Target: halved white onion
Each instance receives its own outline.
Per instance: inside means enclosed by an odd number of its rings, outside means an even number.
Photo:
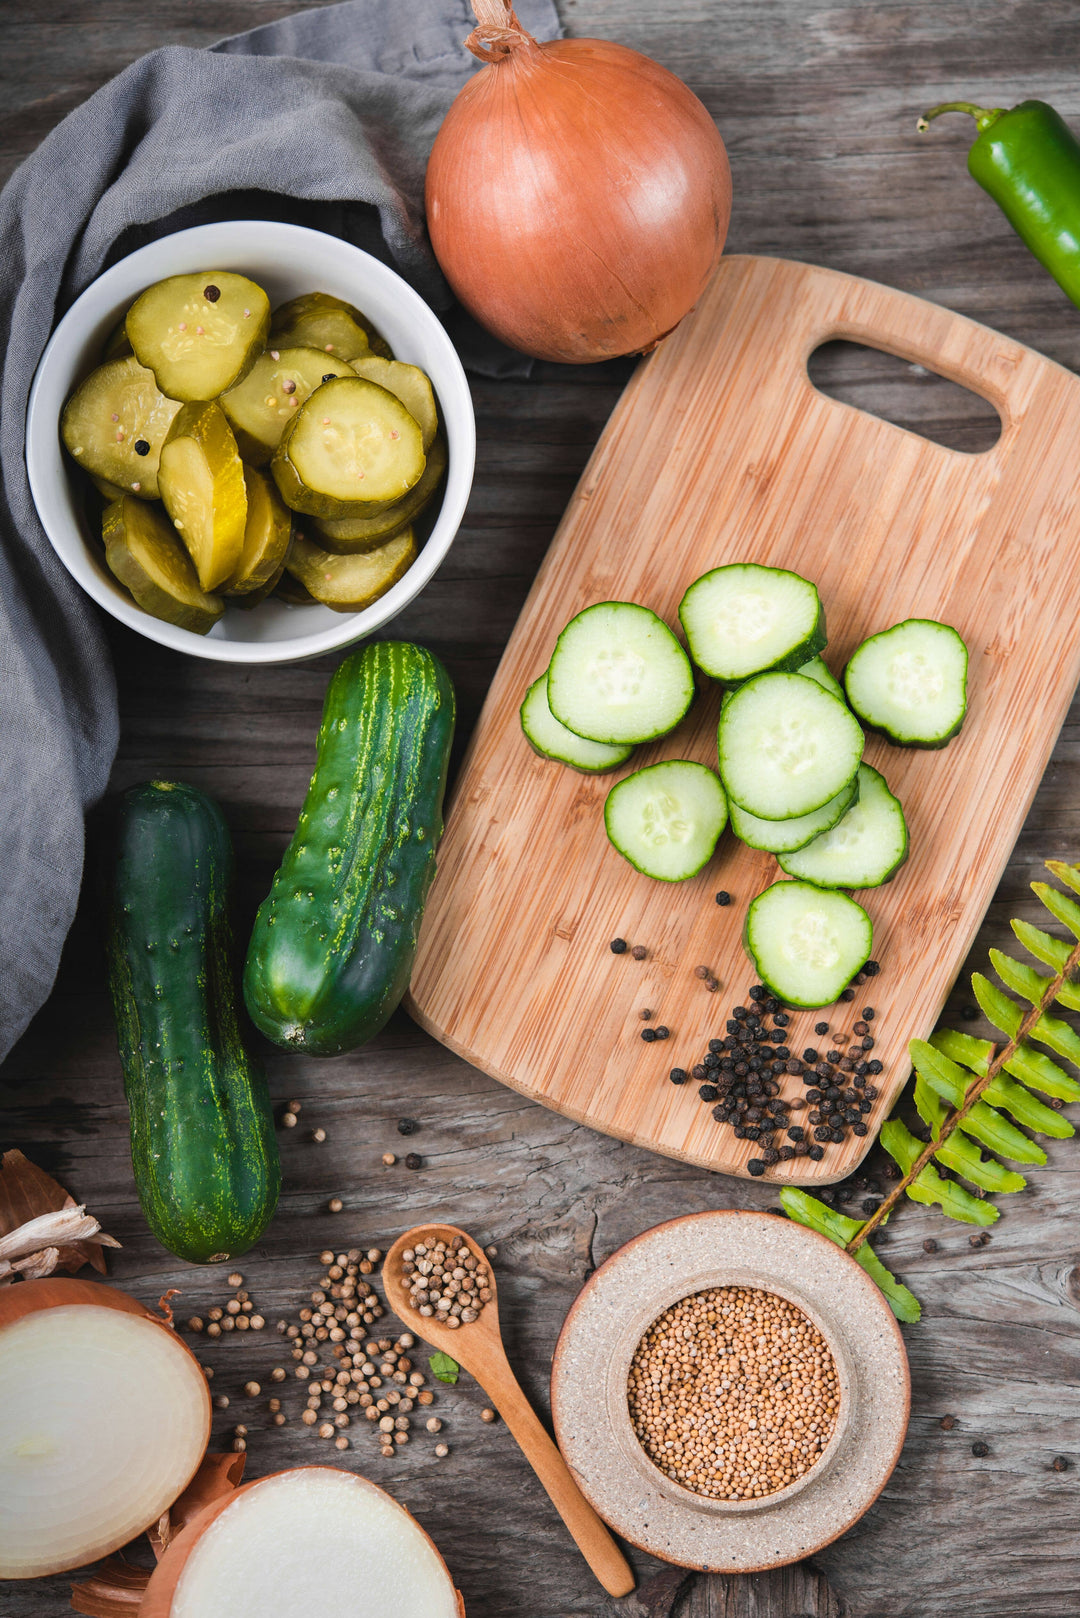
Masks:
[[[202,1511],[173,1542],[152,1575],[139,1618],[290,1618],[316,1609],[327,1618],[464,1618],[464,1610],[449,1573],[433,1543],[407,1511],[381,1489],[361,1476],[331,1467],[303,1467],[256,1480]]]
[[[12,1284],[0,1292],[0,1578],[29,1578],[79,1567],[115,1551],[153,1523],[183,1491],[200,1464],[209,1438],[211,1409],[207,1384],[197,1362],[173,1331],[127,1295],[97,1283],[53,1278]]]

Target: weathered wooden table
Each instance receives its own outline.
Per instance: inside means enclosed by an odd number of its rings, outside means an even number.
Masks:
[[[451,1454],[443,1462],[419,1439],[387,1463],[365,1429],[342,1459],[389,1483],[438,1539],[474,1614],[489,1618],[569,1618],[573,1614],[866,1618],[1067,1618],[1080,1599],[1077,1493],[1080,1485],[1080,1253],[1070,1189],[1080,1175],[1080,1151],[1064,1141],[1005,1213],[989,1247],[973,1252],[964,1230],[908,1203],[881,1242],[884,1256],[925,1301],[922,1325],[905,1329],[915,1386],[909,1442],[882,1499],[855,1530],[808,1566],[761,1578],[690,1580],[638,1557],[642,1591],[617,1607],[604,1600],[504,1428],[481,1424],[479,1390],[465,1383],[439,1397]],[[809,260],[891,282],[974,316],[1080,369],[1080,315],[1027,255],[964,169],[967,130],[944,124],[923,142],[913,129],[920,108],[954,95],[1004,104],[1039,94],[1080,123],[1079,20],[1071,0],[908,0],[756,3],[752,0],[561,0],[569,32],[607,35],[647,51],[685,77],[714,113],[730,149],[736,191],[730,247]],[[589,1270],[628,1236],[680,1212],[771,1203],[772,1193],[629,1149],[531,1105],[435,1045],[400,1013],[383,1036],[355,1055],[321,1063],[265,1050],[274,1100],[302,1100],[301,1127],[280,1133],[286,1183],[277,1220],[241,1270],[266,1319],[294,1312],[316,1277],[320,1248],[386,1245],[407,1222],[447,1216],[495,1245],[509,1352],[531,1397],[545,1410],[549,1361],[564,1314]],[[531,382],[474,382],[480,446],[476,485],[462,533],[442,573],[393,628],[442,654],[459,688],[463,741],[561,510],[631,367],[628,362],[574,370],[541,365]],[[124,730],[114,785],[175,774],[214,793],[236,834],[245,917],[264,892],[307,782],[330,662],[257,672],[179,658],[114,628]],[[147,1235],[131,1185],[125,1109],[91,902],[84,903],[52,998],[5,1067],[1,1135],[56,1173],[125,1245],[110,1263],[113,1278],[148,1300],[178,1285],[185,1316],[222,1299],[225,1276],[175,1264]],[[277,0],[29,0],[0,18],[0,138],[5,175],[67,111],[137,55],[162,43],[201,44],[293,9]],[[986,405],[884,356],[840,350],[818,356],[815,379],[851,401],[967,450],[993,437]],[[1039,914],[1026,889],[1044,857],[1080,858],[1080,758],[1074,709],[971,959],[1008,938],[1008,916]],[[286,1383],[283,1429],[240,1390],[281,1358],[273,1331],[200,1347],[233,1404],[215,1422],[223,1448],[237,1419],[246,1422],[252,1474],[326,1455],[299,1420],[300,1384]],[[12,1618],[39,1618],[66,1610],[66,1579],[5,1589],[0,1608]],[[402,1115],[418,1119],[422,1172],[382,1167]],[[850,1188],[844,1206],[855,1212],[866,1188]]]

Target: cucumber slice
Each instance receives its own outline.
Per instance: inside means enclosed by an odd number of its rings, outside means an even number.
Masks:
[[[87,473],[127,493],[132,492],[147,500],[159,498],[158,473],[161,448],[180,407],[179,402],[162,394],[152,373],[131,356],[109,361],[96,369],[78,386],[65,405],[61,420],[61,437],[68,452]]]
[[[846,701],[843,687],[820,657],[816,657],[795,671],[802,676],[813,680],[832,695],[842,701]]]
[[[801,881],[777,882],[751,901],[744,929],[744,946],[763,984],[778,998],[790,1006],[815,1007],[833,1004],[872,954],[872,924],[865,910],[846,895]]]
[[[629,758],[633,750],[632,745],[610,746],[582,738],[562,725],[551,712],[547,696],[547,671],[529,687],[520,710],[520,720],[524,734],[534,750],[543,757],[561,762],[586,773],[601,773],[612,770]]]
[[[826,645],[824,613],[816,586],[792,572],[750,564],[731,564],[714,569],[691,584],[680,603],[679,614],[693,660],[704,672],[725,683],[736,684],[765,671],[794,672],[815,657]]]
[[[582,611],[564,628],[555,648],[548,674],[548,701],[556,719],[580,736],[611,745],[632,744],[656,738],[671,730],[687,712],[694,697],[693,671],[685,652],[668,626],[651,610],[631,602],[600,602]]]
[[[421,428],[425,454],[434,440],[439,424],[434,395],[430,381],[425,373],[415,366],[373,355],[362,355],[352,362],[352,370],[360,377],[375,383],[392,393],[402,402]]]
[[[107,566],[143,610],[158,619],[199,634],[206,634],[224,611],[222,598],[202,591],[191,559],[160,508],[126,494],[107,508],[102,519]]]
[[[222,396],[218,402],[233,428],[241,454],[249,462],[258,466],[268,465],[289,420],[313,392],[328,378],[353,374],[351,367],[313,348],[275,348],[260,355],[244,379]]]
[[[859,778],[857,774],[837,795],[821,808],[808,814],[781,821],[765,820],[748,813],[732,801],[729,806],[732,830],[739,839],[750,847],[779,854],[801,849],[834,826],[852,807],[857,800],[859,791]]]
[[[170,398],[188,402],[211,400],[240,381],[262,351],[269,327],[269,299],[255,282],[234,273],[215,270],[166,278],[144,291],[128,311],[125,326],[137,360],[153,371],[160,389]]]
[[[727,800],[717,775],[703,764],[674,759],[649,766],[628,776],[611,789],[605,803],[605,826],[611,843],[638,871],[661,881],[682,881],[696,874],[710,859],[728,818]]]
[[[210,592],[234,576],[243,556],[247,515],[247,499],[242,465],[233,434],[221,409],[215,403],[195,402],[184,405],[175,418],[161,453],[159,485],[165,507],[196,566],[202,588]]]
[[[343,556],[322,550],[300,532],[294,533],[286,563],[287,572],[316,600],[338,611],[358,612],[382,596],[404,574],[415,558],[417,550],[412,530],[406,529],[378,549],[357,555]]]
[[[126,330],[126,312],[117,321],[108,335],[103,346],[101,358],[103,362],[126,357],[131,355],[133,351]]]
[[[375,516],[334,519],[312,519],[312,525],[319,543],[329,550],[343,554],[357,553],[375,548],[406,527],[411,526],[434,498],[447,468],[448,460],[446,440],[440,430],[427,453],[427,460],[422,476],[405,497]]]
[[[814,681],[797,674],[771,672],[753,678],[737,690],[722,708],[718,732],[719,770],[729,797],[750,813],[764,820],[785,820],[811,813],[833,800],[856,773],[864,742],[860,727],[845,705]]]
[[[843,678],[849,704],[866,724],[879,731],[897,745],[939,749],[960,731],[966,713],[968,652],[960,635],[951,627],[933,620],[909,619],[865,640],[849,660]]]
[[[881,773],[862,763],[858,770],[859,799],[834,826],[797,851],[781,853],[779,864],[786,873],[824,887],[861,889],[879,886],[891,880],[908,857],[909,845],[908,832],[901,804],[890,791]]]
[[[291,515],[283,503],[272,481],[263,471],[244,465],[243,473],[247,502],[247,512],[242,553],[236,572],[223,589],[231,597],[243,598],[253,593],[267,593],[283,569],[291,535]]]
[[[388,390],[353,375],[324,383],[287,424],[272,462],[272,471],[286,504],[296,511],[319,517],[373,516],[405,496],[419,480],[425,468],[421,429],[402,403]]]
[[[394,358],[391,348],[370,321],[354,306],[327,293],[315,292],[296,297],[274,311],[271,324],[271,333],[277,347],[284,341],[290,346],[314,346],[341,359],[350,360],[369,351],[388,359]]]

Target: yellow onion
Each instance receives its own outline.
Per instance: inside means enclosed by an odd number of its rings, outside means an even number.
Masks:
[[[730,174],[723,142],[705,107],[675,75],[640,53],[604,40],[574,38],[539,43],[520,26],[508,0],[472,0],[480,24],[465,43],[487,65],[459,92],[434,142],[425,183],[428,226],[435,254],[456,296],[484,326],[511,346],[540,358],[584,363],[649,349],[681,320],[705,289],[723,249],[732,204]]]

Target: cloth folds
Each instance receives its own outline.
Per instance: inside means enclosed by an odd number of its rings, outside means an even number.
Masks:
[[[4,350],[0,416],[0,817],[6,841],[0,876],[0,1061],[50,991],[82,882],[84,812],[105,790],[118,738],[116,692],[100,619],[53,553],[34,511],[24,466],[24,415],[31,382],[49,333],[62,312],[103,268],[145,241],[215,216],[292,218],[344,237],[388,260],[439,310],[452,301],[425,240],[422,177],[431,143],[453,95],[479,65],[462,45],[475,20],[466,0],[352,0],[283,19],[203,50],[169,46],[138,60],[68,116],[14,174],[0,196],[0,341]],[[467,325],[455,330],[466,361],[489,374],[521,374],[526,363]],[[560,33],[553,0],[518,0],[521,21],[541,39]]]

